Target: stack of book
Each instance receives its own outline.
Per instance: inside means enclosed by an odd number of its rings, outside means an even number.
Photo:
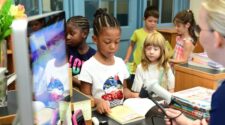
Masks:
[[[212,60],[208,57],[206,52],[202,52],[204,53],[193,53],[191,54],[191,58],[188,62],[188,64],[201,67],[212,69],[219,70],[225,70],[225,67],[224,67],[220,64]]]
[[[214,90],[201,87],[195,87],[193,88],[177,92],[173,94],[174,102],[171,106],[173,108],[180,110],[186,115],[192,119],[200,119],[204,118],[208,119],[210,117],[209,112],[211,108],[211,99],[212,95],[214,92]]]

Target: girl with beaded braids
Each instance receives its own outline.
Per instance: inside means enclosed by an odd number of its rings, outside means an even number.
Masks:
[[[80,16],[74,16],[70,18],[69,18],[67,22],[66,31],[67,32],[66,39],[68,54],[69,63],[71,70],[72,68],[72,72],[73,78],[72,76],[73,86],[76,87],[80,87],[80,82],[77,77],[80,73],[82,66],[83,62],[87,60],[94,55],[96,51],[93,48],[89,47],[87,43],[86,44],[86,39],[89,33],[89,23],[86,17]]]
[[[175,46],[173,58],[169,61],[173,64],[176,63],[186,63],[191,54],[194,49],[197,39],[196,35],[194,33],[194,28],[196,25],[194,18],[193,12],[190,10],[184,10],[180,12],[175,16],[173,21],[175,25],[178,35],[176,38],[176,44]]]
[[[96,11],[95,16],[93,23],[93,28],[94,34],[92,38],[97,47],[97,51],[95,55],[88,60],[89,61],[84,62],[79,78],[81,81],[81,91],[87,95],[91,95],[94,99],[97,111],[100,113],[105,113],[110,112],[110,107],[116,106],[122,104],[124,98],[135,97],[139,96],[137,94],[133,93],[128,89],[125,81],[129,77],[129,73],[124,62],[121,58],[114,56],[119,47],[120,39],[121,35],[121,31],[119,23],[116,18],[106,13],[106,10],[101,8]]]

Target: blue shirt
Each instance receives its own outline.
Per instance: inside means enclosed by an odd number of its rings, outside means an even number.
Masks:
[[[225,82],[224,80],[219,88],[218,86],[218,88],[215,92],[212,97],[211,107],[210,116],[210,125],[220,125],[225,124]]]
[[[69,63],[69,67],[71,67],[72,71],[72,75],[74,76],[80,74],[81,69],[84,62],[84,61],[88,60],[91,56],[92,57],[96,52],[97,51],[92,48],[90,46],[88,50],[87,53],[83,54],[81,54],[79,53],[77,48],[71,47],[70,46],[68,53]]]

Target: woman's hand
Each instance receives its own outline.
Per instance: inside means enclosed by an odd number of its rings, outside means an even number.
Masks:
[[[165,121],[166,125],[197,125],[201,125],[201,121],[199,120],[197,120],[193,121],[189,119],[182,114],[181,113],[179,110],[176,110],[171,108],[167,108],[165,109],[166,111],[167,116],[165,116]],[[171,123],[172,120],[172,124]]]
[[[110,111],[110,106],[109,102],[101,99],[100,98],[96,104],[96,107],[97,111],[101,114],[105,113],[109,113]]]

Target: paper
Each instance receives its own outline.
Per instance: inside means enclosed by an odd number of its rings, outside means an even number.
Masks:
[[[127,106],[131,108],[136,112],[137,112],[142,115],[145,116],[148,111],[154,106],[156,105],[149,99],[147,98],[128,98],[130,99],[126,99],[123,104],[123,105]]]

